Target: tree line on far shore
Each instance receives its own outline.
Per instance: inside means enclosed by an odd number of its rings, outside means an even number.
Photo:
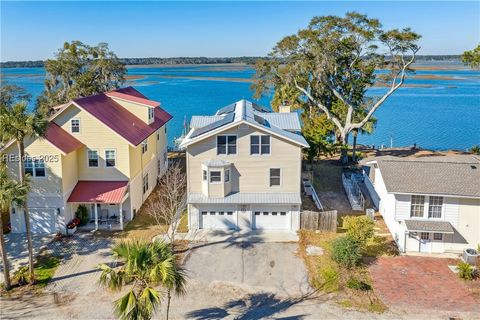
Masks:
[[[125,65],[174,65],[197,64],[241,64],[254,65],[258,59],[265,59],[268,57],[249,57],[246,56],[242,57],[181,57],[161,58],[157,57],[143,58],[119,58],[120,62]],[[44,67],[46,61],[40,60],[36,60],[32,61],[14,61],[0,62],[0,68],[25,68]],[[461,55],[421,55],[416,57],[416,62],[439,61],[461,61]]]

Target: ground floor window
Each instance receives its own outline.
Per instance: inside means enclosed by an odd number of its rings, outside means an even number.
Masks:
[[[426,232],[422,232],[421,235],[421,240],[430,240],[430,233]]]
[[[434,240],[440,241],[443,240],[443,234],[441,233],[434,233],[433,236]]]

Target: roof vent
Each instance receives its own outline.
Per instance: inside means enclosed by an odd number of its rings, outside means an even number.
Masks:
[[[478,168],[474,165],[471,165],[471,169],[476,169]]]

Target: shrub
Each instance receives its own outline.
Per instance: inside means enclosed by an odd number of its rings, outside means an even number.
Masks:
[[[462,261],[457,264],[458,274],[459,278],[463,279],[464,280],[472,280],[474,277],[474,271],[473,267],[469,264],[465,262]]]
[[[78,225],[82,226],[87,224],[89,220],[89,217],[87,207],[84,205],[79,205],[77,209],[75,214],[78,219],[80,220],[80,224]]]
[[[372,238],[374,234],[374,221],[369,218],[370,217],[364,216],[348,216],[343,219],[343,226],[346,230],[346,234],[351,238],[357,242],[362,248],[366,244],[368,240]]]
[[[469,151],[470,151],[470,153],[478,155],[480,155],[480,145],[475,145],[471,147]]]
[[[13,278],[18,284],[22,286],[28,284],[29,282],[29,267],[27,266],[22,266],[14,273]]]
[[[332,245],[332,259],[336,262],[342,266],[346,268],[352,268],[356,266],[360,260],[361,257],[359,244],[356,240],[347,235],[339,238],[335,239]]]
[[[371,290],[371,286],[368,284],[355,278],[350,278],[347,282],[347,287],[351,289],[364,291],[368,291]]]
[[[326,292],[333,292],[338,290],[339,286],[339,271],[332,267],[323,267],[319,272],[321,278],[321,282],[319,287]]]

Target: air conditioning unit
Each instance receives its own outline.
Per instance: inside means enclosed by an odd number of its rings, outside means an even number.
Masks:
[[[479,256],[479,252],[477,250],[470,248],[463,250],[463,255],[462,257],[463,261],[471,265],[476,265],[476,262]]]

